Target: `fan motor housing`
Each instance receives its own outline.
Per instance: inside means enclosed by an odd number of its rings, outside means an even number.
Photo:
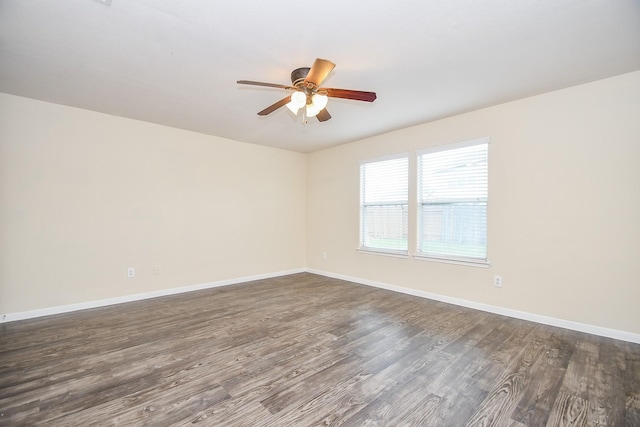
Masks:
[[[310,70],[310,67],[304,67],[293,70],[291,74],[291,79],[293,86],[298,87],[304,80],[307,76]]]

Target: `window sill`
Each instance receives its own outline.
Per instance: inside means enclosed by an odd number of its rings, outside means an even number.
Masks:
[[[366,254],[375,255],[394,257],[398,258],[407,259],[409,258],[408,252],[404,251],[377,250],[369,248],[358,248],[357,251],[358,252]]]
[[[462,259],[448,258],[441,258],[419,254],[413,254],[413,258],[418,260],[436,262],[475,267],[480,268],[489,268],[491,264],[487,261],[479,261]]]

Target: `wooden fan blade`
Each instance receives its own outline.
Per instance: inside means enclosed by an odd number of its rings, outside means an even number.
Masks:
[[[326,92],[327,96],[330,97],[348,99],[356,100],[360,101],[373,102],[377,97],[375,92],[360,91],[354,90],[343,89],[329,88],[321,88],[318,90]]]
[[[328,60],[317,58],[308,73],[304,81],[305,84],[310,83],[317,87],[319,86],[333,69],[336,65],[334,63]]]
[[[324,109],[323,109],[316,115],[317,119],[321,122],[327,121],[327,120],[331,119],[331,115],[329,113],[326,108]]]
[[[261,116],[267,115],[280,108],[290,102],[291,98],[292,97],[288,96],[257,113],[257,114]]]
[[[291,86],[284,85],[271,83],[260,82],[244,80],[240,80],[236,82],[239,84],[253,85],[269,87],[285,89],[289,89],[296,90],[296,88]]]

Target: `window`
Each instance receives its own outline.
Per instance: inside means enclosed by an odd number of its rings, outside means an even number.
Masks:
[[[394,157],[367,161],[360,164],[360,250],[366,250],[403,254],[408,254],[408,154],[404,154]]]
[[[442,259],[485,263],[487,259],[487,210],[488,188],[488,137],[463,143],[434,148],[418,152],[418,226],[417,255]]]

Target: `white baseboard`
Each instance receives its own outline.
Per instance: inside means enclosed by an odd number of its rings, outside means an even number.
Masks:
[[[160,290],[105,299],[73,304],[67,305],[50,307],[41,309],[0,315],[0,323],[9,322],[28,319],[57,314],[67,313],[82,310],[124,303],[165,296],[206,289],[242,283],[257,280],[265,279],[299,273],[306,272],[304,268],[277,272],[236,278],[194,285]]]
[[[633,333],[586,324],[515,310],[505,308],[427,292],[388,284],[380,282],[313,269],[306,269],[307,272],[324,276],[343,280],[393,291],[415,296],[434,300],[465,307],[524,320],[605,337],[640,344],[640,334]]]
[[[194,291],[230,285],[306,272],[397,292],[497,314],[538,323],[591,334],[625,341],[640,344],[640,334],[633,333],[565,320],[466,300],[398,286],[370,280],[313,269],[300,268],[291,270],[236,278],[188,286],[154,291],[80,303],[21,312],[0,315],[0,323],[22,320],[95,308]]]

